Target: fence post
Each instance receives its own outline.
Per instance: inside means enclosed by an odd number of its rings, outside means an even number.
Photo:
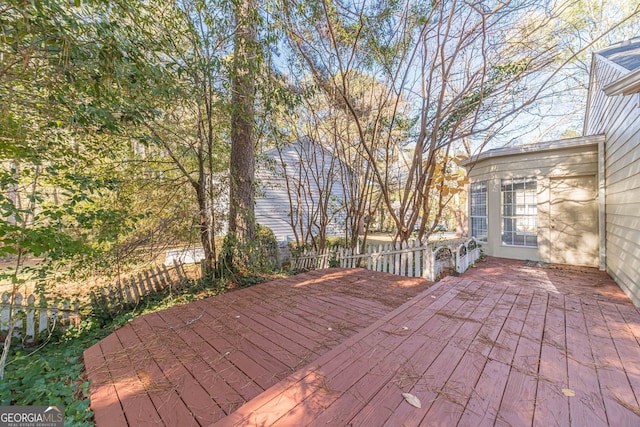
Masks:
[[[410,263],[412,258],[409,249],[409,242],[403,242],[403,251],[401,254],[401,274],[404,276],[411,276],[411,272]]]
[[[10,313],[11,308],[10,307],[10,301],[9,303],[10,296],[8,292],[3,292],[1,299],[2,305],[0,313],[0,330],[8,330],[9,325]]]
[[[63,302],[62,323],[66,325],[70,324],[69,323],[70,314],[71,308],[71,303],[69,298],[65,298]]]
[[[41,298],[39,303],[38,324],[38,335],[48,329],[49,325],[48,326],[49,320],[48,310],[46,306],[46,300],[43,298]]]
[[[422,277],[427,280],[432,281],[434,280],[433,276],[434,276],[433,272],[435,264],[435,254],[428,245],[424,245],[423,256],[424,266],[423,268]]]
[[[463,243],[457,247],[455,260],[456,264],[455,268],[457,273],[462,274],[467,270],[468,266],[468,252],[466,244]]]
[[[21,293],[17,293],[15,296],[13,311],[14,310],[13,316],[14,318],[14,336],[20,336],[25,330],[25,318],[20,314],[24,312],[23,301],[23,297]]]
[[[174,266],[177,273],[179,282],[182,284],[186,279],[185,275],[182,269],[183,265],[177,262],[177,260],[174,260]]]
[[[133,302],[137,303],[140,301],[141,297],[138,287],[138,284],[134,276],[129,279],[129,287],[132,291],[132,295],[135,301]]]
[[[28,342],[34,341],[35,337],[35,297],[32,293],[27,299],[26,320],[26,328],[25,337]]]
[[[146,284],[145,279],[142,274],[143,273],[138,273],[137,276],[137,280],[139,284],[139,288],[140,290],[141,296],[145,296],[152,292],[151,288],[147,289],[147,282]]]

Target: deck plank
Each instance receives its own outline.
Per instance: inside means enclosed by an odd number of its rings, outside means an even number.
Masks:
[[[569,425],[569,397],[564,394],[562,390],[569,389],[567,367],[565,312],[564,295],[550,294],[547,307],[540,360],[538,386],[536,401],[536,407],[534,415],[534,425],[544,426],[555,425]]]
[[[537,291],[533,294],[513,359],[511,367],[498,413],[498,423],[503,423],[507,425],[530,425],[533,419],[535,404],[540,353],[542,344],[542,337],[548,297],[547,293]]]
[[[94,416],[95,422],[105,426],[108,423],[113,422],[118,425],[127,425],[126,417],[121,405],[120,400],[115,387],[111,379],[111,374],[102,350],[100,343],[97,343],[87,349],[84,353],[85,365],[88,378],[94,378],[90,386],[90,390],[92,401],[99,402],[99,406],[94,409]]]
[[[198,425],[192,417],[190,411],[180,397],[172,392],[173,386],[153,358],[154,356],[143,342],[130,325],[126,325],[118,330],[117,336],[123,346],[130,354],[134,354],[133,363],[136,371],[165,425],[173,425],[182,424],[186,426],[191,425]]]
[[[640,352],[638,352],[634,334],[629,326],[629,321],[633,324],[640,325],[640,315],[630,316],[625,319],[620,313],[616,305],[610,303],[598,302],[600,307],[613,341],[629,383],[633,391],[636,398],[636,402],[640,402]]]
[[[208,395],[220,408],[222,412],[216,412],[213,416],[219,418],[232,412],[253,396],[262,391],[254,382],[228,360],[224,353],[220,353],[194,331],[198,328],[192,323],[177,330],[176,336],[173,345],[188,349],[188,353],[178,358],[182,363],[184,368],[197,382]],[[183,320],[175,316],[170,312],[165,312],[160,317],[167,325],[183,324]]]
[[[367,355],[363,354],[356,359],[361,360],[368,356],[366,363],[353,364],[348,368],[361,376],[355,383],[347,380],[346,375],[341,375],[335,379],[343,393],[341,394],[313,420],[314,424],[348,425],[353,423],[352,418],[365,408],[368,401],[390,381],[403,379],[401,377],[415,375],[432,363],[434,358],[438,361],[438,357],[447,346],[447,341],[441,338],[454,335],[464,324],[464,319],[471,315],[477,305],[477,301],[466,301],[456,298],[441,309],[422,319],[416,316],[417,323],[414,327],[408,320],[405,327],[409,328],[406,333],[401,330],[389,329],[389,336],[377,344]],[[330,386],[334,382],[326,381]],[[453,355],[449,353],[446,358]]]
[[[507,331],[503,332],[513,306],[516,302],[518,297],[517,289],[508,289],[487,322],[488,327],[483,334],[479,334],[470,347],[469,351],[481,355],[486,361],[458,423],[458,425],[485,425],[489,423],[493,425],[495,421],[503,391],[509,374],[509,366],[493,358],[496,354],[496,348],[502,345],[498,340],[506,340],[508,335]],[[504,348],[513,353],[516,348]]]
[[[163,371],[171,373],[171,386],[188,407],[191,414],[191,418],[199,424],[205,423],[212,419],[218,419],[225,415],[220,405],[211,399],[206,389],[185,365],[193,366],[198,360],[191,352],[189,347],[181,343],[174,334],[169,342],[160,332],[165,329],[165,322],[156,312],[155,315],[144,316],[131,324],[137,335],[149,337],[148,341],[164,349],[164,353],[158,353],[155,359]]]
[[[640,410],[617,350],[612,336],[619,331],[610,331],[599,304],[594,303],[583,306],[586,316],[587,330],[594,349],[594,359],[599,382],[603,396],[608,425],[637,425],[640,414]]]
[[[163,423],[155,407],[138,375],[129,368],[134,364],[130,357],[134,357],[121,345],[117,335],[113,334],[101,341],[100,346],[104,355],[107,349],[110,350],[109,356],[104,357],[107,366],[111,374],[116,392],[121,403],[128,424],[133,425],[147,426],[163,424]]]
[[[595,365],[587,331],[587,325],[585,321],[583,301],[579,298],[572,296],[567,296],[565,300],[566,306],[566,334],[567,344],[569,389],[575,393],[574,397],[569,397],[570,413],[571,422],[575,425],[607,426],[607,421],[603,399],[599,384]]]
[[[463,408],[470,395],[464,390],[465,380],[468,386],[472,380],[474,368],[484,364],[483,356],[478,353],[469,351],[478,335],[486,333],[492,328],[487,321],[495,312],[501,299],[505,297],[506,288],[502,288],[497,293],[481,285],[478,291],[472,293],[475,298],[466,295],[470,288],[465,289],[461,295],[465,299],[472,302],[473,310],[466,315],[450,319],[451,322],[459,323],[458,328],[452,335],[433,336],[432,341],[445,341],[446,346],[436,357],[433,363],[429,364],[422,373],[420,379],[407,391],[420,398],[422,402],[422,408],[418,409],[414,408],[402,401],[386,421],[385,425],[391,426],[405,423],[410,425],[422,422],[431,425],[443,424],[456,425],[449,422],[452,418],[456,418],[456,413],[449,410]],[[431,348],[428,344],[423,350],[425,354],[431,353]],[[461,377],[466,377],[463,384],[457,384]],[[444,413],[444,418],[439,417]],[[475,365],[478,360],[479,364]]]
[[[316,411],[323,409],[334,396],[331,390],[324,385],[327,377],[333,375],[340,376],[348,365],[356,358],[370,350],[388,334],[379,330],[378,324],[373,324],[356,336],[351,337],[341,344],[339,350],[335,349],[322,356],[310,366],[282,381],[243,406],[237,411],[217,423],[216,426],[268,425],[281,419],[287,413],[296,417],[295,424],[300,423],[299,417],[307,414],[312,418]],[[422,294],[385,316],[384,324],[390,331],[401,330],[404,326],[410,328],[420,321],[420,317],[424,315],[425,307],[432,310],[437,310],[444,307],[455,298],[456,291],[446,286],[449,282],[440,282],[431,289],[428,295]],[[316,399],[310,399],[314,394]],[[297,395],[297,399],[291,398]]]

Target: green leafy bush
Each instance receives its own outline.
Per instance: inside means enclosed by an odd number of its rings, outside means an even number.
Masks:
[[[5,378],[0,384],[0,405],[62,405],[65,409],[65,424],[76,426],[92,426],[93,413],[89,410],[89,382],[84,376],[83,351],[110,333],[113,328],[102,328],[90,320],[83,322],[80,326],[59,337],[52,336],[50,341],[35,349],[26,347],[14,346],[5,371]]]
[[[272,230],[268,227],[260,224],[256,224],[256,240],[258,256],[258,263],[261,269],[273,269],[277,267],[278,263],[278,244],[275,235]]]

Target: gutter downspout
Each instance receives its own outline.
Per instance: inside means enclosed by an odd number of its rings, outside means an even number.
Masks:
[[[589,79],[587,96],[587,100],[582,135],[586,137],[589,127],[590,123],[591,109],[591,101],[593,89],[595,85],[594,78],[595,74],[596,62],[596,54],[592,52],[591,65],[589,75]]]
[[[599,252],[599,269],[602,271],[606,271],[607,267],[606,260],[606,189],[606,177],[605,173],[606,163],[605,154],[606,146],[605,148],[606,135],[602,140],[598,142],[598,210]]]

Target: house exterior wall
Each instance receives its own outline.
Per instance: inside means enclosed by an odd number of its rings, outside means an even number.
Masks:
[[[598,146],[597,139],[578,146],[493,156],[482,158],[467,166],[470,183],[487,182],[487,223],[488,232],[487,242],[483,244],[484,251],[490,256],[548,262],[554,262],[553,253],[551,221],[552,185],[558,178],[584,177],[586,181],[597,182],[598,166]],[[522,247],[505,245],[502,241],[502,200],[501,183],[503,179],[535,177],[537,182],[537,247]],[[594,235],[596,249],[599,237],[597,220],[587,232]],[[597,259],[581,264],[597,266]],[[594,189],[594,201],[597,207],[597,189]]]
[[[271,229],[279,242],[295,241],[291,218],[293,208],[294,224],[299,234],[308,229],[309,223],[318,222],[321,203],[328,203],[329,220],[326,228],[328,236],[344,235],[346,216],[344,207],[345,193],[340,177],[340,169],[337,159],[318,145],[304,141],[297,141],[282,147],[279,151],[275,149],[270,150],[259,160],[256,175],[258,182],[255,210],[256,222]],[[312,227],[315,233],[318,228]],[[327,191],[330,195],[327,199]]]
[[[604,134],[607,127],[607,118],[610,114],[612,106],[611,103],[611,98],[606,96],[603,89],[606,85],[622,77],[627,71],[617,64],[607,61],[595,54],[592,61],[592,68],[589,85],[589,97],[585,116],[584,135],[595,135]]]
[[[639,94],[606,96],[603,91],[604,87],[624,75],[617,65],[595,55],[594,60],[594,72],[590,89],[592,94],[587,113],[585,133],[605,133],[604,155],[605,159],[605,203],[606,267],[608,272],[636,305],[640,305],[640,108],[638,104]]]

